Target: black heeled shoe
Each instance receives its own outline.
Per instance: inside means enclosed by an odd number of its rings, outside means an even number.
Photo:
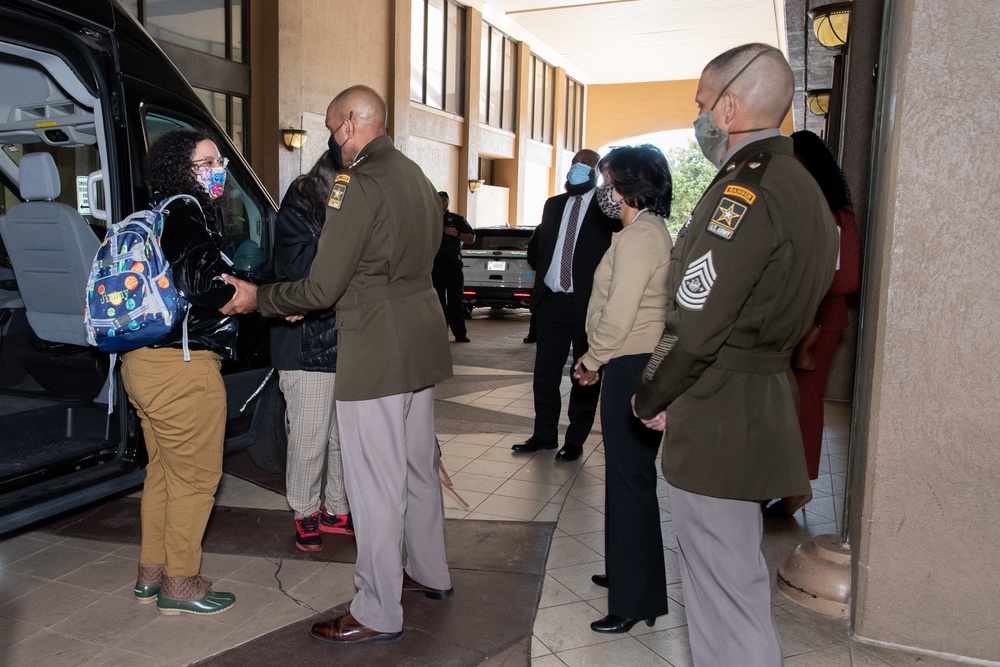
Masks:
[[[609,580],[606,574],[596,574],[591,576],[592,583],[600,587],[609,588]]]
[[[590,623],[592,630],[596,632],[612,634],[628,633],[641,619],[635,619],[623,617],[612,614],[609,614],[601,620]],[[647,626],[652,627],[655,622],[655,617],[644,619]]]

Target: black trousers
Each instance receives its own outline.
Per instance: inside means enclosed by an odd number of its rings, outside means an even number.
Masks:
[[[462,293],[464,284],[463,268],[461,264],[435,265],[432,271],[432,282],[440,300],[447,322],[455,338],[465,338],[467,333]]]
[[[609,580],[608,613],[631,618],[643,619],[667,614],[668,604],[659,508],[656,491],[657,477],[655,461],[662,434],[646,427],[632,413],[631,400],[643,370],[650,357],[649,353],[614,358],[603,369],[604,373],[601,408],[601,419],[606,461],[606,501],[605,526],[606,570]]]
[[[571,344],[573,365],[588,349],[584,323],[587,303],[578,303],[572,294],[546,292],[535,309],[537,336],[533,383],[535,416],[533,437],[544,442],[558,442],[558,424],[561,407],[560,386]],[[600,383],[585,388],[572,379],[568,410],[569,423],[564,441],[567,446],[582,446],[592,427],[600,394]]]

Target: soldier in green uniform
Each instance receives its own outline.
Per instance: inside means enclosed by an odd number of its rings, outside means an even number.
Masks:
[[[397,150],[385,133],[386,105],[372,89],[356,85],[340,93],[329,105],[326,122],[331,133],[330,150],[350,166],[338,171],[328,202],[326,220],[307,279],[259,287],[228,277],[238,291],[224,312],[247,312],[258,307],[263,315],[289,317],[336,306],[338,327],[338,380],[335,390],[347,492],[351,502],[358,551],[355,579],[358,590],[348,613],[312,626],[311,637],[334,643],[393,641],[402,635],[401,591],[418,591],[435,600],[450,597],[452,586],[445,555],[443,508],[433,416],[433,385],[453,375],[443,313],[431,281],[432,264],[441,240],[441,204],[437,193],[418,165]],[[407,570],[402,567],[400,545],[405,543],[408,557]]]
[[[694,130],[704,153],[720,170],[679,235],[672,255],[667,288],[670,299],[664,333],[643,374],[634,399],[635,413],[650,427],[666,431],[661,465],[669,486],[671,512],[681,554],[681,570],[694,664],[706,667],[771,667],[782,664],[780,644],[771,618],[769,573],[760,548],[762,537],[761,501],[810,491],[797,419],[797,391],[790,363],[791,350],[806,332],[834,273],[837,250],[837,229],[818,185],[794,157],[792,141],[777,130],[790,105],[794,78],[782,53],[764,44],[748,44],[723,53],[705,66],[696,97],[700,112]]]

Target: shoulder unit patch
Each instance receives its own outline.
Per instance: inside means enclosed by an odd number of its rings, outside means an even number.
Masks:
[[[347,187],[352,177],[346,174],[338,174],[335,178],[334,184],[328,202],[328,207],[338,209],[342,207],[344,198],[346,194]]]
[[[735,197],[740,195],[729,196],[724,195],[719,202],[707,225],[707,231],[728,241],[732,239],[749,209],[749,203],[740,203]],[[735,186],[729,186],[725,189],[727,193],[732,189],[744,190]],[[747,194],[753,197],[753,193],[747,190]]]
[[[698,311],[702,310],[717,277],[712,258],[711,249],[708,253],[692,261],[688,266],[682,278],[675,297],[679,305],[687,310]]]

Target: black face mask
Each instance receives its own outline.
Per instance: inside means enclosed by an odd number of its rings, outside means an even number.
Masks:
[[[331,134],[328,141],[328,146],[331,158],[333,161],[334,165],[338,171],[345,169],[342,152],[342,146],[336,142],[333,134]]]

